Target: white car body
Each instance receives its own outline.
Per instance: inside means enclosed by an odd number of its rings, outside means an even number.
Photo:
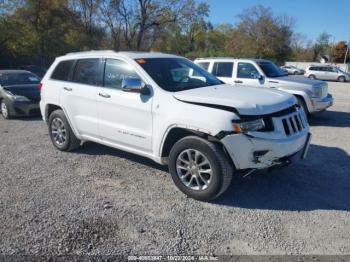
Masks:
[[[70,54],[57,58],[42,80],[41,99],[40,106],[43,118],[47,122],[51,111],[59,108],[63,110],[76,137],[82,141],[92,141],[147,157],[161,164],[167,164],[168,156],[164,150],[165,145],[175,129],[187,130],[193,134],[201,134],[222,144],[237,169],[261,169],[280,164],[284,159],[293,155],[302,150],[308,140],[309,128],[303,109],[297,106],[295,97],[281,91],[242,86],[217,85],[176,92],[164,91],[135,60],[153,58],[180,58],[177,56],[158,53],[132,53],[105,51],[93,51]],[[51,78],[53,71],[61,61],[88,59],[86,58],[113,59],[124,61],[135,70],[144,83],[150,88],[150,93],[146,95],[91,85],[84,85],[66,81],[58,81]],[[267,131],[253,131],[245,133],[234,133],[232,122],[242,120],[247,117],[254,118],[262,117],[273,125],[272,129]],[[289,126],[290,133],[286,134],[285,125]]]
[[[305,77],[307,77],[311,79],[328,80],[335,81],[346,82],[350,81],[350,73],[346,72],[335,66],[322,64],[314,64],[316,65],[311,65],[307,67],[305,73],[304,72]]]
[[[332,95],[328,94],[328,84],[322,81],[312,80],[302,77],[292,76],[268,77],[258,64],[262,62],[265,63],[271,63],[271,61],[259,59],[247,59],[225,58],[200,58],[193,61],[196,63],[215,75],[224,82],[236,86],[249,86],[271,88],[284,91],[303,99],[307,110],[310,114],[324,110],[334,104]],[[248,64],[256,70],[256,75],[243,78],[238,75],[238,64]],[[219,76],[215,69],[226,63],[227,68],[229,63],[232,64],[232,70],[227,72],[226,76]],[[259,80],[257,76],[262,77]]]

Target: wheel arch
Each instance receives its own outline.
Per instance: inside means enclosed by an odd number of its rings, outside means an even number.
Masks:
[[[205,139],[210,141],[219,142],[219,140],[207,132],[200,130],[193,129],[180,126],[174,126],[170,128],[169,128],[165,135],[161,144],[160,150],[160,154],[161,158],[167,158],[169,155],[171,149],[176,142],[183,138],[187,136],[197,136]]]
[[[53,111],[61,109],[62,110],[63,110],[62,107],[59,106],[55,104],[47,104],[45,107],[45,121],[48,122],[50,116]]]

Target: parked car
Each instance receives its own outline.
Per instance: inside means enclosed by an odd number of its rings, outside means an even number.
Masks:
[[[16,116],[25,116],[40,115],[39,105],[40,97],[40,92],[38,86],[40,80],[38,76],[30,72],[22,70],[0,70],[0,107],[2,116],[6,119],[9,119]]]
[[[324,110],[333,104],[333,99],[332,95],[328,93],[328,84],[322,81],[312,80],[301,77],[289,76],[276,65],[269,60],[257,59],[215,58],[200,58],[195,60],[195,63],[204,68],[216,76],[225,83],[237,86],[250,86],[271,88],[281,90],[292,94],[297,98],[299,105],[303,107],[304,111],[308,114],[312,114]]]
[[[29,71],[33,73],[41,78],[44,76],[47,70],[46,68],[41,67],[34,65],[22,65],[24,66],[20,66],[19,69]]]
[[[282,66],[281,69],[288,73],[290,75],[303,75],[305,72],[305,70],[298,68],[294,66],[288,65],[284,66]]]
[[[96,51],[69,54],[57,58],[44,77],[41,83],[41,99],[40,106],[43,118],[47,122],[52,143],[58,150],[69,151],[78,147],[83,141],[92,141],[147,157],[161,164],[168,164],[173,181],[182,192],[198,200],[211,200],[222,194],[230,184],[233,173],[237,170],[253,171],[287,163],[299,152],[304,158],[310,140],[308,124],[303,109],[297,106],[295,97],[284,92],[251,87],[230,87],[189,60],[178,56],[159,53]]]
[[[311,79],[330,80],[342,82],[350,81],[350,73],[346,72],[335,66],[329,65],[312,65],[306,68],[305,76]]]

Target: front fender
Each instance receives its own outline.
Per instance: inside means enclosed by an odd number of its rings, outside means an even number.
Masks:
[[[277,89],[291,94],[295,96],[298,96],[302,97],[306,105],[309,112],[312,112],[313,110],[313,106],[311,102],[311,100],[309,96],[306,92],[298,90],[291,90],[280,88]]]

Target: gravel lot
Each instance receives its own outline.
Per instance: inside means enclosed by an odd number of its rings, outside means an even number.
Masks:
[[[177,190],[165,168],[147,159],[92,143],[86,143],[80,150],[70,153],[63,153],[55,150],[49,139],[46,125],[39,119],[0,120],[0,254],[48,254],[52,255],[75,254],[106,255],[129,254],[147,255],[154,254],[172,255],[191,254],[350,254],[350,84],[329,83],[330,91],[335,97],[335,104],[331,109],[312,118],[311,127],[313,138],[307,161],[295,163],[288,168],[261,175],[256,174],[246,178],[236,177],[225,195],[213,203],[203,203],[188,198]]]

